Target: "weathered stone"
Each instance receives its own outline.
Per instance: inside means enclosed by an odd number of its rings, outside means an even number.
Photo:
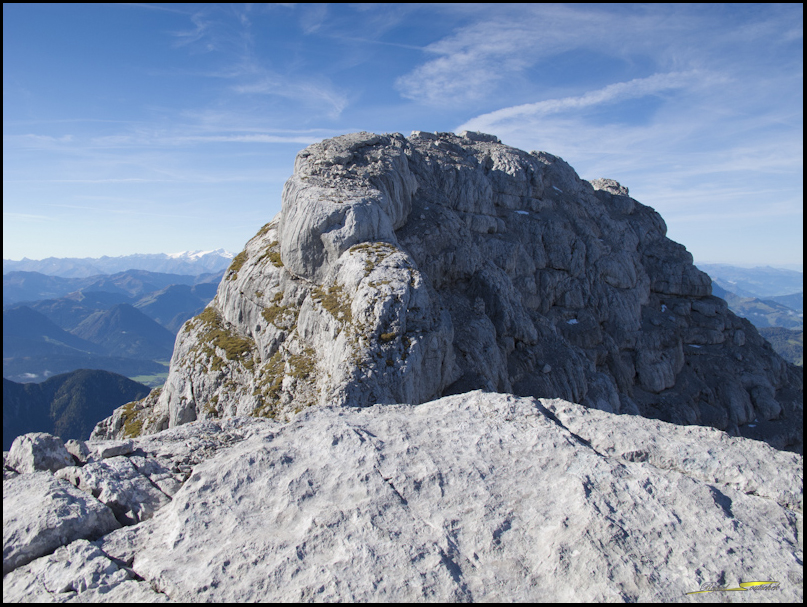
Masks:
[[[473,392],[417,406],[383,405],[362,409],[333,407],[309,410],[285,426],[268,425],[197,466],[174,500],[149,521],[114,532],[98,543],[105,553],[129,563],[138,576],[155,581],[173,601],[414,601],[418,600],[529,601],[673,601],[711,581],[735,587],[739,581],[777,579],[781,585],[769,599],[798,602],[801,598],[799,545],[802,505],[802,457],[708,428],[687,428],[634,416],[619,416],[556,400],[542,400]]]
[[[690,477],[708,483],[729,486],[745,494],[771,499],[786,508],[801,512],[803,508],[803,458],[795,454],[779,452],[765,444],[748,439],[731,437],[723,432],[700,426],[672,427],[666,423],[633,416],[615,416],[555,399],[540,401],[563,427],[587,443],[593,449],[606,456],[620,457],[629,461],[641,461],[664,470],[676,470]]]
[[[70,439],[65,444],[66,449],[73,457],[76,463],[82,465],[88,462],[91,454],[85,441]]]
[[[735,588],[740,581],[774,579],[780,583],[767,598],[798,603],[802,598],[800,557],[803,498],[803,457],[706,427],[686,427],[593,409],[610,398],[604,374],[592,390],[602,396],[588,408],[563,401],[471,392],[419,405],[382,405],[366,408],[332,406],[307,410],[287,424],[241,417],[194,422],[135,440],[132,454],[88,464],[100,486],[119,483],[124,469],[156,479],[173,479],[182,485],[148,520],[107,533],[93,545],[78,541],[17,569],[3,579],[5,600],[68,600],[275,601],[323,600],[404,601],[424,600],[525,601],[673,601],[709,582]],[[8,484],[42,478],[57,483],[48,473],[23,474],[4,483],[4,517],[14,496]],[[43,501],[42,495],[30,495],[30,504]]]
[[[178,491],[185,479],[185,475],[180,472],[179,467],[174,464],[169,460],[160,458],[133,456],[128,459],[134,467],[166,496],[171,497]]]
[[[45,433],[29,433],[16,437],[10,448],[8,459],[8,465],[19,473],[41,471],[55,471],[61,468],[74,465],[75,461],[65,447],[61,439],[55,436]]]
[[[64,480],[54,478],[50,472],[35,472],[4,480],[3,485],[3,564],[4,574],[77,539],[95,539],[120,526],[109,508],[91,496],[79,490]]]
[[[132,573],[121,567],[87,540],[79,540],[60,548],[52,554],[38,559],[3,576],[3,602],[68,602],[79,597],[82,602],[167,602],[167,597],[152,590],[148,583],[132,580]]]
[[[11,478],[19,474],[19,473],[10,466],[8,461],[9,459],[9,452],[4,450],[3,455],[3,479]]]
[[[118,456],[101,461],[88,463],[78,471],[79,482],[78,488],[89,493],[108,506],[122,524],[133,524],[150,518],[154,512],[169,502],[170,498],[160,490],[125,457]]]
[[[600,179],[595,179],[590,182],[595,190],[602,190],[618,196],[628,196],[629,190],[627,187],[623,186],[614,180],[602,178]]]
[[[134,449],[134,443],[130,440],[122,440],[120,441],[106,441],[100,444],[91,444],[87,447],[90,452],[89,459],[96,460],[100,460],[130,454]]]

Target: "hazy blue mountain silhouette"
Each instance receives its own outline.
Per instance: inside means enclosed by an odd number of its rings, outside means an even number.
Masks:
[[[175,335],[139,310],[128,304],[122,303],[105,310],[96,311],[82,321],[72,332],[76,336],[103,347],[106,353],[121,356],[154,360],[169,360],[173,349]]]
[[[102,370],[81,369],[68,373],[59,375],[37,384],[32,383],[22,384],[3,378],[3,449],[8,450],[15,436],[29,432],[46,432],[59,436],[64,440],[71,439],[86,440],[97,422],[110,414],[115,408],[133,400],[143,398],[151,389],[120,375]]]

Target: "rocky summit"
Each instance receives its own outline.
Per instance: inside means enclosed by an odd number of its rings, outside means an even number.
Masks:
[[[19,436],[4,457],[3,506],[4,601],[100,602],[367,601],[803,601],[803,386],[800,372],[777,356],[748,321],[734,316],[683,247],[666,238],[663,219],[613,180],[583,181],[561,158],[507,147],[488,134],[414,133],[410,136],[357,133],[324,141],[301,151],[283,194],[282,210],[232,261],[211,304],[178,332],[167,383],[141,400],[126,404],[96,426],[89,441],[67,441],[40,432]]]
[[[415,131],[411,136],[356,133],[313,144],[298,154],[293,174],[284,187],[281,214],[262,228],[233,261],[209,307],[179,330],[165,388],[140,402],[127,405],[95,429],[95,438],[118,438],[156,431],[195,421],[247,415],[287,420],[306,406],[335,404],[365,406],[380,403],[422,403],[441,396],[478,389],[524,396],[560,398],[608,412],[635,414],[675,423],[711,426],[733,434],[766,440],[775,447],[801,451],[803,407],[802,375],[775,354],[750,323],[732,314],[723,300],[711,295],[711,278],[696,268],[684,247],[666,238],[664,221],[655,211],[631,198],[627,188],[608,178],[586,182],[562,159],[543,152],[528,153],[502,144],[494,136],[471,132],[435,134]]]

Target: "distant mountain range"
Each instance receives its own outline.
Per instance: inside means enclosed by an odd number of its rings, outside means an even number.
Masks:
[[[212,251],[197,251],[172,254],[139,254],[115,257],[104,256],[100,258],[49,258],[38,260],[23,259],[19,261],[3,259],[3,274],[16,271],[36,272],[50,276],[73,278],[83,278],[105,274],[112,274],[133,270],[145,270],[151,272],[194,275],[219,272],[227,268],[235,256],[222,248]]]
[[[120,295],[119,302],[142,296],[176,284],[189,285],[212,283],[217,286],[221,278],[223,271],[198,275],[165,274],[140,270],[129,270],[110,275],[98,275],[81,278],[70,278],[45,275],[39,272],[17,271],[6,273],[3,277],[3,308],[16,303],[58,298],[80,291],[84,293],[99,292]]]
[[[4,276],[3,376],[17,382],[35,382],[80,368],[105,369],[154,386],[164,381],[176,333],[185,321],[199,313],[214,296],[223,272],[196,276],[156,273],[143,270],[131,270],[126,272],[82,278],[53,277],[34,272],[12,272]]]
[[[760,333],[784,359],[793,364],[803,367],[803,329],[795,330],[778,327],[760,328]]]
[[[15,436],[29,432],[46,432],[59,436],[64,440],[73,439],[86,440],[97,422],[110,414],[115,408],[128,402],[142,398],[148,394],[150,388],[119,375],[105,371],[82,369],[53,377],[39,384],[20,384],[3,378],[3,449],[8,450]]]
[[[803,366],[803,272],[766,267],[746,268],[717,264],[698,264],[699,268],[707,272],[712,279],[712,293],[726,301],[732,312],[747,319],[759,329],[760,333],[784,359],[793,364]]]
[[[724,289],[740,297],[752,297],[768,299],[772,296],[778,296],[789,295],[803,292],[803,272],[772,267],[768,266],[762,267],[746,268],[723,264],[704,264],[698,263],[697,267],[708,274],[712,279]]]
[[[8,449],[14,437],[25,432],[44,431],[64,438],[87,438],[94,425],[120,405],[144,397],[151,387],[164,383],[176,333],[185,321],[202,311],[215,294],[225,268],[232,262],[232,254],[220,250],[172,255],[138,255],[114,258],[4,261],[3,302],[4,449]]]
[[[781,327],[793,329],[803,328],[803,313],[799,310],[787,306],[779,302],[773,297],[762,299],[754,297],[740,297],[733,293],[725,290],[718,284],[713,282],[713,294],[725,300],[729,304],[729,308],[736,314],[750,320],[757,328],[776,327]],[[799,309],[802,294],[798,294]],[[796,298],[796,295],[786,297]]]
[[[163,363],[149,358],[131,358],[122,354],[114,348],[110,349],[104,343],[95,343],[60,328],[43,315],[26,306],[3,311],[3,377],[19,382],[38,382],[53,376],[80,368],[105,370],[131,377],[160,375],[167,372],[167,363],[173,344],[173,338],[166,352],[165,345],[160,352]],[[129,336],[129,341],[135,343],[128,350],[137,353],[138,335]],[[119,334],[118,338],[127,338],[126,334]],[[150,323],[155,322],[142,315]]]
[[[137,255],[113,258],[4,261],[3,294],[3,362],[4,389],[3,442],[6,450],[15,436],[26,432],[45,431],[62,437],[86,439],[96,423],[122,404],[144,397],[150,388],[164,383],[177,332],[184,322],[202,311],[215,295],[224,270],[232,261],[232,254],[222,250],[171,255]]]
[[[72,334],[102,347],[105,351],[129,358],[157,360],[169,360],[173,350],[175,335],[131,305],[122,302],[106,310],[100,310],[92,313],[72,330]]]

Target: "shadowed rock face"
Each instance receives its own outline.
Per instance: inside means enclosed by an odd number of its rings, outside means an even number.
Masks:
[[[564,160],[543,152],[526,152],[503,145],[492,135],[414,132],[411,136],[358,133],[323,141],[300,152],[283,194],[282,212],[250,241],[227,272],[210,307],[184,325],[177,337],[169,378],[162,392],[121,409],[98,426],[93,436],[109,438],[154,431],[200,419],[247,415],[287,418],[306,406],[328,404],[420,403],[445,395],[479,389],[527,396],[561,398],[605,411],[636,414],[682,424],[702,424],[766,440],[778,448],[802,449],[802,377],[770,349],[750,323],[731,314],[724,301],[711,295],[710,277],[696,269],[686,248],[666,238],[666,225],[657,213],[628,196],[628,189],[611,180],[583,181]]]

